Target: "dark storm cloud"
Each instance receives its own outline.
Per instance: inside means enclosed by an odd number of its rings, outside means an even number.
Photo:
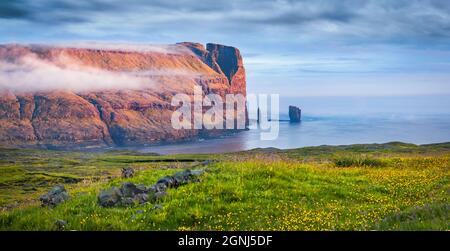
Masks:
[[[43,23],[47,23],[50,25],[57,25],[61,23],[74,23],[87,22],[89,14],[101,11],[110,11],[119,10],[120,6],[119,2],[112,2],[96,0],[90,1],[78,1],[64,0],[60,1],[54,0],[17,0],[13,1],[4,1],[0,2],[0,18],[21,20],[25,21]]]
[[[0,1],[0,18],[6,18],[4,19],[13,18],[26,18],[29,14],[27,8],[23,8],[23,1]]]

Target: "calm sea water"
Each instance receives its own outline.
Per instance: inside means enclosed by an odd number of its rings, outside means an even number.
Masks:
[[[250,130],[220,138],[199,140],[191,142],[154,146],[137,149],[144,152],[154,152],[162,154],[187,153],[212,153],[231,152],[259,148],[273,147],[283,149],[295,148],[307,146],[356,144],[361,143],[382,143],[396,141],[419,144],[446,142],[450,141],[450,97],[416,97],[360,98],[346,98],[339,98],[283,98],[280,103],[280,109],[290,104],[299,105],[303,110],[302,123],[294,124],[287,122],[280,122],[279,135],[277,139],[269,141],[260,140],[260,129]],[[280,119],[287,119],[288,115],[281,110]]]

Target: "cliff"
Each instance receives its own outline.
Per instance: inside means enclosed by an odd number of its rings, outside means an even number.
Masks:
[[[69,147],[74,146],[116,146],[139,145],[182,140],[222,133],[214,130],[174,130],[171,125],[171,116],[176,107],[171,106],[171,98],[178,93],[186,93],[192,95],[194,85],[201,85],[204,94],[216,93],[223,97],[229,93],[237,93],[246,94],[245,70],[239,50],[233,47],[214,44],[207,44],[206,48],[200,44],[184,42],[156,49],[123,49],[111,48],[107,49],[26,45],[0,45],[1,72],[0,91],[0,145],[7,146]]]

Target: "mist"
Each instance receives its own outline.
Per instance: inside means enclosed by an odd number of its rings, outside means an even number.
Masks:
[[[159,83],[158,78],[153,77],[166,76],[173,77],[177,76],[192,77],[199,76],[194,72],[181,69],[166,69],[135,71],[110,71],[92,67],[81,65],[70,58],[64,57],[57,58],[56,63],[43,60],[32,54],[17,58],[13,61],[4,59],[0,59],[0,91],[7,90],[18,92],[28,92],[43,91],[64,90],[77,92],[106,90],[131,89],[146,89],[155,87]]]
[[[108,42],[86,41],[80,41],[82,42],[58,43],[50,45],[53,47],[72,48],[85,49],[108,50],[123,51],[150,52],[166,54],[192,55],[194,55],[191,50],[182,45],[170,44],[153,44],[135,43],[123,42],[125,43],[117,42]]]
[[[58,90],[81,91],[109,89],[136,89],[145,87],[153,84],[151,80],[135,76],[129,73],[121,72],[112,72],[94,68],[75,65],[71,65],[70,68],[63,68],[36,58],[30,56],[26,56],[14,62],[0,61],[0,89],[6,90],[10,90],[18,92],[25,91],[47,91]]]

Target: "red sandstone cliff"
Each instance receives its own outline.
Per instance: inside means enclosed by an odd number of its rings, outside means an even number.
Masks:
[[[171,45],[169,51],[136,51],[130,50],[11,45],[0,45],[0,67],[6,68],[0,74],[9,74],[17,69],[13,67],[26,61],[30,67],[40,67],[44,64],[49,69],[38,83],[53,81],[49,86],[27,86],[30,90],[22,89],[14,83],[6,84],[0,81],[0,145],[11,146],[67,147],[74,146],[115,146],[149,144],[164,141],[173,141],[208,135],[218,131],[196,130],[174,130],[171,125],[171,114],[177,108],[170,105],[171,99],[177,93],[192,93],[194,84],[201,85],[204,94],[215,93],[223,97],[229,93],[237,93],[246,94],[245,70],[239,50],[233,47],[207,43],[206,49],[202,44],[190,43]],[[86,69],[99,79],[96,83],[78,90],[73,90],[60,86],[54,72],[71,70],[82,74]],[[125,74],[143,80],[139,86],[128,86],[128,78],[121,76]],[[112,76],[113,80],[102,77],[105,72],[118,73]],[[103,82],[112,84],[114,88],[103,88]],[[113,85],[115,75],[121,86]],[[83,75],[74,75],[80,77],[80,83],[84,81]],[[65,80],[60,85],[66,85]]]

